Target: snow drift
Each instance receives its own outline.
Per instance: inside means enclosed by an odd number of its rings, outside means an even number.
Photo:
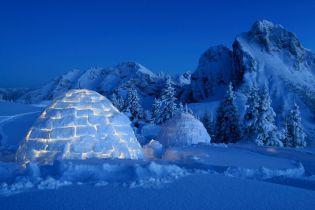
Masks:
[[[72,159],[105,158],[138,159],[143,157],[142,149],[136,138],[130,125],[129,119],[115,108],[108,99],[93,91],[80,89],[82,90],[71,90],[57,99],[49,106],[44,111],[35,123],[30,129],[24,141],[20,146],[17,153],[17,160],[22,163],[35,162],[43,164],[48,164],[57,159]]]

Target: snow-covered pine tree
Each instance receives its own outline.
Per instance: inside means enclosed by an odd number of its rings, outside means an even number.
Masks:
[[[299,107],[295,102],[292,108],[286,117],[286,124],[284,138],[283,142],[284,146],[289,147],[296,147],[294,148],[301,147],[305,147],[306,145],[306,141],[305,139],[306,135],[303,129],[301,115],[299,109]]]
[[[233,143],[237,142],[240,138],[241,137],[241,133],[239,121],[239,115],[238,110],[235,103],[235,97],[232,85],[230,82],[225,98],[221,103],[217,111],[217,115],[215,127],[215,137],[214,142],[219,143]]]
[[[180,113],[184,113],[185,111],[185,109],[182,103],[183,102],[180,102],[177,107],[177,112]]]
[[[214,125],[211,115],[210,111],[209,113],[207,110],[201,119],[201,121],[206,129],[208,133],[212,140],[214,137]]]
[[[172,86],[171,79],[170,77],[167,77],[165,82],[163,90],[162,90],[160,99],[161,103],[160,122],[164,122],[175,115],[177,110],[177,107],[175,94],[175,90]]]
[[[186,113],[193,115],[194,115],[193,110],[191,108],[190,109],[186,103],[184,108],[185,112]]]
[[[157,123],[155,124],[159,124],[163,121],[161,121],[161,116],[162,108],[161,101],[159,99],[155,98],[153,102],[151,111],[152,113],[152,122]]]
[[[248,140],[252,140],[255,136],[257,132],[257,123],[259,111],[259,100],[258,91],[256,87],[254,86],[250,88],[249,96],[248,94],[246,105],[246,110],[244,116],[243,124],[244,132],[244,137],[248,139]]]
[[[124,108],[124,102],[123,98],[115,93],[113,93],[111,99],[111,101],[116,108],[120,111],[122,111]]]
[[[275,119],[276,115],[272,107],[271,106],[271,101],[267,87],[264,87],[260,94],[258,113],[258,117],[256,127],[257,132],[257,136],[255,140],[256,144],[260,146],[283,146],[283,145],[280,139],[279,133],[276,125],[275,124]]]
[[[127,96],[125,101],[124,108],[123,112],[126,113],[130,120],[136,124],[143,118],[143,111],[137,91],[135,87],[133,86],[132,86],[128,88]]]
[[[149,110],[145,110],[143,113],[143,119],[145,122],[146,123],[151,123],[152,121],[152,115],[150,111]]]

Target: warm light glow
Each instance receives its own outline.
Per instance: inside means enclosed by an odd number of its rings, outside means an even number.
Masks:
[[[72,90],[64,96],[66,97],[57,100],[42,113],[37,123],[28,132],[25,138],[24,144],[30,142],[35,149],[31,150],[34,156],[29,157],[29,153],[24,153],[22,157],[27,162],[33,159],[40,158],[44,158],[46,163],[50,161],[45,158],[53,158],[57,153],[61,153],[61,158],[68,159],[73,157],[83,159],[92,158],[109,158],[113,157],[122,159],[126,158],[137,159],[142,153],[141,147],[135,138],[129,137],[134,134],[132,129],[127,123],[116,121],[112,117],[121,113],[104,97],[92,91],[80,90]],[[22,145],[19,149],[29,148]],[[111,146],[111,141],[118,141],[112,143],[116,146]],[[90,147],[92,151],[85,151]],[[115,129],[120,127],[119,132]],[[125,130],[128,133],[120,132]],[[118,138],[113,138],[114,135]],[[42,150],[37,148],[44,148]]]

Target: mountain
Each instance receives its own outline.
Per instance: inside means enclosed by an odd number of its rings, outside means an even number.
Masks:
[[[8,101],[15,101],[27,93],[27,92],[31,90],[27,88],[0,88],[0,102],[1,100]]]
[[[156,75],[143,66],[135,62],[124,62],[115,66],[106,68],[93,68],[85,71],[75,70],[70,71],[59,77],[58,77],[39,88],[28,92],[18,99],[20,102],[29,103],[39,103],[47,100],[51,100],[71,89],[78,88],[90,89],[98,92],[110,97],[113,92],[123,92],[128,86],[133,85],[138,89],[140,95],[144,97],[152,97],[159,93],[161,83],[162,83],[164,77]]]
[[[315,55],[310,51],[304,48],[294,34],[288,31],[280,25],[264,20],[255,23],[249,32],[240,34],[235,40],[233,44],[233,78],[236,85],[240,87],[242,91],[246,91],[247,88],[254,84],[258,86],[268,85],[275,107],[279,111],[284,110],[291,105],[293,100],[299,100],[305,104],[309,110],[315,111]]]
[[[315,112],[315,55],[310,51],[304,48],[294,34],[288,31],[280,25],[271,23],[265,20],[255,22],[250,30],[237,36],[233,44],[232,50],[226,47],[221,45],[209,48],[201,57],[197,69],[192,73],[190,89],[191,92],[189,100],[194,101],[201,101],[209,98],[213,100],[218,96],[222,96],[221,91],[227,85],[229,81],[233,81],[234,85],[243,90],[252,85],[262,86],[267,85],[276,100],[281,101],[285,98],[299,97],[311,109]]]
[[[199,60],[198,68],[192,73],[191,78],[191,91],[190,100],[197,101],[203,100],[210,97],[222,96],[222,88],[224,92],[227,85],[231,79],[232,59],[232,52],[226,47],[222,45],[218,45],[210,48],[205,52],[204,52]]]
[[[244,103],[249,90],[254,85],[261,88],[265,86],[269,89],[272,101],[272,105],[278,117],[278,121],[282,122],[285,114],[291,107],[295,100],[301,108],[304,121],[304,126],[310,136],[315,136],[314,120],[315,106],[315,55],[309,50],[303,47],[296,35],[290,32],[280,25],[266,20],[262,20],[254,23],[249,31],[238,35],[235,39],[231,49],[221,45],[217,46],[211,47],[201,56],[197,69],[192,73],[191,80],[191,84],[186,86],[185,94],[183,94],[183,100],[190,102],[194,102],[217,101],[222,99],[228,83],[232,82],[239,96],[239,106],[242,112],[245,108]]]

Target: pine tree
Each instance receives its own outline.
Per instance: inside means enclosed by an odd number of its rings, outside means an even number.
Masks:
[[[150,111],[149,110],[145,110],[143,114],[143,120],[147,123],[151,123],[152,121],[152,115]]]
[[[193,110],[190,108],[189,108],[187,104],[186,105],[185,103],[184,112],[189,114],[194,115]]]
[[[124,111],[132,121],[136,123],[143,118],[143,111],[137,91],[133,86],[132,86],[128,88],[127,96],[125,101],[123,113]]]
[[[112,102],[115,107],[120,111],[122,111],[124,108],[124,101],[122,97],[114,93],[113,92],[111,99]]]
[[[306,135],[303,129],[301,116],[300,114],[299,107],[295,102],[292,108],[286,117],[285,135],[284,138],[283,142],[284,146],[289,147],[305,147],[306,145],[306,141],[305,139]]]
[[[184,113],[185,111],[185,109],[182,103],[183,102],[180,102],[177,107],[177,112],[180,113]]]
[[[238,110],[235,104],[235,98],[233,88],[231,83],[230,83],[224,100],[221,103],[217,111],[217,115],[215,127],[215,142],[220,143],[234,143],[238,141],[240,139],[241,135],[240,127],[239,122],[239,115]]]
[[[211,115],[211,113],[207,112],[205,112],[205,113],[201,119],[201,121],[206,129],[208,133],[212,140],[214,137],[214,128],[213,121]]]
[[[162,108],[161,101],[159,99],[155,98],[152,105],[152,120],[154,123],[159,124],[162,122],[161,118],[161,114]]]
[[[256,125],[257,136],[255,141],[257,145],[262,146],[283,146],[282,142],[280,140],[279,133],[276,125],[275,124],[275,119],[276,115],[272,107],[271,106],[271,100],[270,98],[268,89],[266,87],[261,91],[260,95],[258,111],[258,117]]]
[[[164,122],[175,115],[177,110],[176,99],[175,94],[175,90],[172,86],[170,77],[167,77],[166,82],[165,80],[165,85],[162,91],[160,100],[161,102],[161,103],[160,122]]]
[[[243,124],[244,130],[244,135],[248,140],[252,140],[255,136],[257,132],[257,125],[259,110],[259,100],[258,91],[256,87],[254,85],[250,90],[249,96],[247,98],[246,107],[246,111],[245,111]]]

